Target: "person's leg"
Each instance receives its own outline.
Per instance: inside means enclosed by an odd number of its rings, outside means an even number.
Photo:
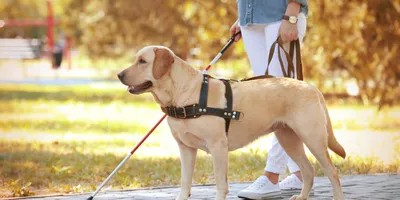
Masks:
[[[245,47],[253,72],[255,76],[264,74],[268,60],[268,54],[269,50],[266,45],[266,40],[264,32],[265,25],[254,25],[256,26],[245,27],[241,27],[242,35]],[[279,186],[276,182],[272,183],[267,176],[261,175],[258,179],[253,182],[250,186],[242,190],[237,195],[242,198],[252,199],[271,198],[275,198],[280,196],[280,191]],[[280,165],[283,166],[282,172],[284,171],[286,166],[287,160]]]
[[[277,184],[279,180],[279,175],[285,173],[286,167],[289,157],[278,142],[278,141],[274,134],[272,137],[272,144],[271,148],[268,152],[268,156],[265,169],[264,174],[272,183]],[[265,27],[264,31],[266,40],[267,53],[264,57],[268,57],[270,49],[272,45],[275,41],[278,36],[281,22],[276,22]],[[269,75],[279,77],[283,77],[283,75],[278,58],[278,53],[276,48],[273,57],[269,66]],[[284,61],[285,68],[288,64]],[[265,72],[267,65],[264,68],[264,72]]]
[[[267,54],[269,50],[267,49],[265,36],[264,31],[264,27],[267,25],[251,25],[253,26],[245,27],[241,27],[241,32],[246,52],[248,56],[249,60],[253,73],[254,76],[262,75],[264,74],[266,69],[266,65],[268,61],[268,57],[265,55]]]
[[[274,41],[275,40],[271,38],[277,38],[280,22],[272,24],[263,26],[257,25],[250,27],[241,27],[242,34],[245,46],[253,72],[255,76],[262,75],[265,73],[268,62],[268,56],[270,48]],[[264,174],[273,184],[277,184],[279,179],[279,175],[285,172],[288,160],[288,156],[280,145],[278,141],[273,135],[272,146],[268,154],[268,163]],[[279,68],[274,66],[275,67],[270,67],[270,74],[279,77],[283,76],[281,71],[275,69]],[[278,59],[273,58],[271,64],[272,65],[276,65],[275,61]]]
[[[279,176],[280,174],[284,174],[286,170],[286,166],[288,162],[289,157],[283,149],[276,137],[274,134],[272,137],[272,144],[271,148],[268,152],[268,156],[265,169],[264,170],[264,174],[272,183],[277,184],[279,180]]]
[[[279,174],[281,174],[283,169],[288,165],[290,172],[295,175],[301,183],[302,179],[299,167],[296,164],[286,153],[274,135],[273,138],[273,144],[269,152],[265,170],[265,175],[269,178],[271,182],[278,182]],[[270,48],[275,41],[278,36],[279,32],[280,22],[266,26],[265,31],[265,38],[274,38],[267,41],[266,47]],[[283,77],[283,75],[280,64],[278,58],[278,48],[276,47],[273,57],[269,66],[269,74],[278,77]],[[299,38],[301,43],[303,39],[306,31],[306,18],[303,14],[299,14],[298,26]],[[285,69],[287,72],[287,62],[284,54],[281,49],[281,54],[284,64]],[[283,46],[288,53],[289,50],[289,45],[288,43]],[[297,58],[293,58],[293,63],[295,64]],[[281,165],[285,162],[284,166]],[[291,176],[290,178],[296,178]]]
[[[264,26],[259,25],[248,27],[241,27],[242,34],[245,46],[253,72],[255,76],[264,74],[267,66],[270,47],[276,39],[279,32],[280,22]],[[275,136],[273,136],[273,146],[269,153],[268,159],[270,160],[272,165],[267,165],[264,175],[260,177],[251,185],[247,188],[239,192],[238,196],[248,198],[258,198],[271,197],[280,194],[280,190],[277,184],[280,174],[284,173],[289,158],[279,143]],[[277,56],[277,51],[275,51],[268,74],[279,77],[283,76]],[[298,26],[299,25],[304,27],[299,29],[299,37],[303,38],[305,31],[305,15],[303,19],[299,18]],[[259,28],[263,26],[263,29]]]

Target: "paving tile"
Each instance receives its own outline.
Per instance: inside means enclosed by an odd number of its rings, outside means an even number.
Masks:
[[[346,199],[375,199],[379,200],[383,199],[400,200],[400,174],[379,174],[375,175],[368,175],[346,176],[341,177],[341,181],[345,198]],[[125,200],[131,199],[138,200],[173,200],[179,194],[179,188],[175,187],[163,187],[165,188],[144,189],[121,191],[109,191],[98,194],[94,199],[97,200],[112,200],[110,199]],[[314,185],[314,195],[310,196],[310,200],[332,200],[332,189],[328,178],[324,177],[316,177]],[[192,186],[192,196],[188,199],[193,200],[200,200],[215,199],[216,189],[215,185],[207,185],[205,186]],[[230,183],[230,191],[227,197],[228,200],[241,200],[235,195],[241,190],[252,184],[250,183]],[[85,199],[90,195],[86,194],[80,194],[82,195],[48,197],[42,198],[34,198],[41,200],[80,200]],[[284,194],[281,199],[289,199],[293,194]]]

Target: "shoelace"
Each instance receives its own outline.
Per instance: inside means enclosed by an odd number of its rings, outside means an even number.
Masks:
[[[288,180],[281,183],[283,184],[281,185],[285,186],[291,183],[293,183],[293,180]]]
[[[257,190],[264,186],[266,183],[265,181],[258,179],[248,188],[250,190],[255,189]]]
[[[286,186],[287,185],[295,182],[295,179],[293,178],[289,178],[291,179],[285,179],[285,180],[281,182],[282,186]]]
[[[293,183],[294,181],[294,179],[292,178],[288,179],[286,179],[282,181],[282,185],[286,185],[290,183]]]

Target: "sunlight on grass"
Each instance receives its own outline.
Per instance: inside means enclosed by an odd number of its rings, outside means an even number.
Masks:
[[[148,102],[130,102],[114,101],[107,103],[96,102],[90,103],[85,103],[77,101],[64,101],[26,100],[20,100],[18,101],[0,101],[0,131],[30,131],[39,132],[43,131],[50,132],[58,131],[83,132],[112,133],[145,132],[147,128],[152,126],[163,115],[156,103]],[[385,110],[377,114],[373,107],[341,106],[331,106],[329,109],[334,129],[360,130],[367,129],[396,132],[400,127],[400,107],[395,107],[389,110]]]
[[[398,132],[400,125],[400,106],[395,106],[390,108],[386,108],[379,112],[373,107],[364,106],[360,105],[331,105],[333,106],[328,105],[329,113],[331,117],[334,130],[335,129],[347,129],[352,130],[365,129],[380,130],[385,131]]]
[[[0,101],[0,107],[3,110],[0,115],[0,130],[7,131],[19,130],[30,131],[46,131],[51,132],[58,131],[85,132],[110,133],[116,133],[127,132],[134,133],[146,131],[147,127],[152,125],[156,119],[163,115],[154,104],[147,103],[135,104],[129,104],[120,102],[116,102],[104,104],[100,103],[88,103],[84,104],[80,102],[65,102],[65,103],[26,101],[22,102],[8,102]]]
[[[134,124],[133,132],[144,131],[145,127],[151,127],[162,114],[157,104],[153,102],[150,95],[137,96],[127,94],[125,90],[119,85],[112,83],[108,84],[100,83],[101,87],[95,86],[99,84],[71,86],[54,86],[18,85],[0,85],[0,131],[16,131],[21,130],[39,132],[45,131],[52,132],[57,131],[111,133],[127,132],[132,132],[132,124]],[[354,130],[367,129],[396,132],[400,127],[400,107],[393,107],[382,111],[378,113],[374,107],[368,107],[357,105],[331,105],[329,109],[334,129],[341,129]]]
[[[130,102],[137,101],[141,102],[150,100],[152,99],[150,95],[142,95],[138,96],[130,95],[126,92],[126,87],[117,81],[113,83],[93,83],[81,85],[43,85],[21,84],[0,84],[0,100],[32,100],[55,101],[69,101],[67,100],[82,102],[93,102],[104,103],[112,101],[121,101]],[[99,88],[99,84],[103,86]],[[108,87],[104,86],[108,84]]]

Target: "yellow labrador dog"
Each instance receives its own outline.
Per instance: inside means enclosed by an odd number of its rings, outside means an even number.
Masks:
[[[323,96],[316,88],[304,82],[287,78],[269,78],[236,83],[232,83],[233,103],[233,110],[244,112],[244,117],[240,120],[231,121],[229,132],[225,134],[225,121],[221,117],[206,115],[193,119],[180,119],[168,117],[167,120],[173,136],[179,146],[181,157],[181,190],[177,200],[189,199],[196,156],[198,148],[212,154],[217,190],[216,199],[221,200],[226,198],[228,191],[227,173],[228,169],[228,151],[232,151],[247,145],[261,136],[274,132],[280,143],[288,154],[300,167],[304,182],[301,194],[292,197],[291,199],[307,199],[312,188],[314,176],[314,169],[307,158],[303,147],[303,143],[307,146],[322,166],[333,187],[334,199],[340,200],[344,198],[337,172],[328,154],[328,148],[345,159],[346,154],[343,148],[337,141],[334,136],[330,120]],[[128,86],[129,93],[136,94],[150,92],[157,103],[163,107],[172,106],[181,107],[199,103],[200,88],[203,78],[203,74],[178,57],[168,48],[160,46],[148,46],[139,51],[132,66],[119,73],[118,76],[122,83]],[[220,80],[209,79],[208,107],[224,108],[227,102],[225,96],[225,86]]]

